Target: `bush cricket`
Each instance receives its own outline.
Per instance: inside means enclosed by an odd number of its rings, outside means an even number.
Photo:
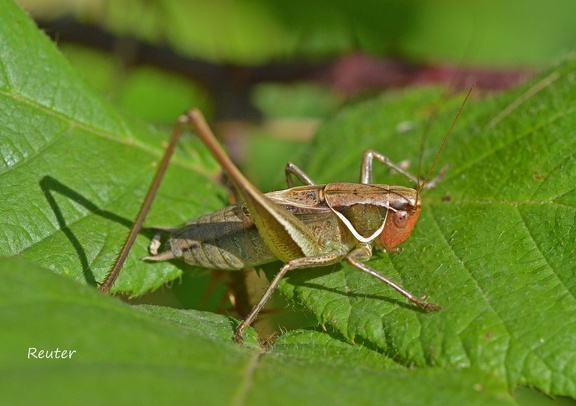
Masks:
[[[391,251],[408,238],[421,212],[421,191],[433,187],[443,175],[443,171],[430,180],[431,173],[462,110],[471,93],[471,87],[423,180],[414,176],[379,153],[369,150],[363,153],[359,183],[342,183],[316,184],[299,168],[291,163],[286,164],[285,172],[288,189],[263,194],[243,175],[220,146],[199,110],[192,110],[180,117],[174,127],[170,141],[139,213],[117,260],[100,287],[104,293],[110,290],[140,229],[160,183],[183,127],[188,126],[195,132],[231,180],[241,198],[240,202],[200,217],[179,228],[158,228],[169,235],[164,252],[158,253],[160,242],[158,235],[151,241],[149,261],[161,261],[179,258],[192,265],[221,270],[240,270],[279,260],[284,263],[259,301],[235,330],[234,341],[242,342],[244,329],[251,325],[283,277],[290,270],[325,266],[344,261],[390,286],[412,303],[426,311],[439,310],[440,306],[425,301],[425,297],[419,298],[364,264],[371,258],[373,248]],[[372,166],[374,159],[401,174],[416,184],[416,189],[372,183]],[[293,177],[302,182],[304,186],[294,186]]]

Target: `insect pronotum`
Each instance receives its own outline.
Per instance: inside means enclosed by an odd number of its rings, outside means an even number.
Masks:
[[[193,129],[231,180],[240,195],[241,202],[203,216],[181,227],[172,229],[158,229],[170,235],[163,252],[158,253],[159,237],[153,238],[150,248],[151,255],[145,260],[160,261],[180,258],[189,264],[221,270],[239,270],[279,260],[284,263],[259,301],[236,329],[233,340],[242,342],[244,329],[250,326],[288,270],[325,266],[345,260],[349,264],[387,284],[417,306],[427,311],[439,310],[440,306],[419,298],[363,263],[371,259],[373,247],[390,252],[409,237],[421,211],[420,191],[433,187],[442,175],[429,179],[438,158],[472,90],[470,89],[441,145],[431,166],[423,180],[412,175],[383,155],[371,150],[365,151],[362,158],[360,183],[342,183],[316,184],[298,167],[289,162],[285,169],[288,189],[263,194],[248,181],[223,150],[199,110],[192,110],[179,117],[173,129],[171,139],[134,224],[116,261],[100,287],[101,291],[108,292],[113,285],[150,207],[181,132],[186,124]],[[374,159],[405,176],[416,184],[416,189],[399,186],[372,184],[372,164]],[[293,176],[305,185],[294,187]]]

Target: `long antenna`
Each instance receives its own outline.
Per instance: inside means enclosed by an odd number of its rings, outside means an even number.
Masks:
[[[418,186],[417,190],[416,201],[418,201],[419,194],[421,190],[425,188],[425,187],[429,181],[432,172],[446,144],[449,137],[453,131],[456,124],[460,116],[462,111],[468,100],[472,92],[475,87],[475,84],[473,84],[468,91],[465,98],[461,104],[453,121],[438,151],[435,156],[433,161],[424,179]],[[419,172],[422,158],[422,152],[421,150],[419,165]],[[421,147],[423,149],[425,138],[424,137]]]

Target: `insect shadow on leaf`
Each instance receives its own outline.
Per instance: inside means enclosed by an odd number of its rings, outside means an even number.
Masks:
[[[86,253],[81,243],[69,227],[56,199],[53,194],[56,193],[65,197],[86,208],[92,213],[105,219],[122,225],[129,229],[133,226],[133,222],[129,219],[125,218],[107,210],[103,210],[80,193],[72,189],[51,176],[47,175],[40,180],[39,185],[43,193],[55,216],[60,229],[73,246],[80,261],[83,276],[88,285],[97,286],[98,284],[90,267]],[[153,237],[154,231],[146,228],[142,228],[139,233],[149,238]]]

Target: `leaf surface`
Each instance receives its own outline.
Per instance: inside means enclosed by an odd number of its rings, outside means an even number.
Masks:
[[[436,168],[450,164],[446,177],[434,190],[424,192],[422,214],[411,236],[402,246],[401,252],[375,255],[369,265],[418,296],[425,295],[445,310],[429,314],[411,306],[396,292],[374,279],[344,264],[330,270],[300,271],[287,278],[282,288],[283,292],[313,313],[323,325],[329,325],[351,340],[367,341],[404,365],[468,367],[480,368],[506,380],[511,387],[520,384],[532,385],[549,394],[576,395],[576,371],[573,359],[576,349],[576,280],[573,273],[576,260],[575,128],[576,116],[573,104],[575,84],[575,61],[570,60],[520,87],[500,96],[468,103],[460,117]],[[308,166],[308,174],[318,182],[355,181],[363,148],[375,148],[397,162],[408,157],[416,172],[419,144],[430,114],[442,98],[432,90],[384,98],[350,108],[326,123],[318,133]],[[427,170],[458,108],[459,96],[442,103],[425,151],[423,168]],[[406,183],[397,175],[391,176],[381,169],[375,177],[383,183]]]
[[[254,332],[246,334],[246,345],[232,343],[233,319],[212,313],[178,310],[152,306],[129,306],[24,260],[0,259],[0,322],[5,328],[0,336],[0,379],[1,398],[11,404],[30,404],[42,399],[42,404],[156,404],[159,398],[168,404],[188,403],[214,405],[314,404],[328,400],[335,404],[381,404],[382,399],[413,405],[422,400],[430,404],[447,404],[465,400],[471,404],[513,404],[504,384],[478,371],[452,371],[439,368],[415,370],[399,366],[376,352],[337,340],[323,333],[303,331],[283,337],[271,351],[263,352],[256,344]],[[428,391],[424,385],[432,385],[443,390]]]
[[[0,255],[7,256],[17,255],[91,285],[101,282],[112,263],[133,221],[153,175],[155,165],[163,152],[162,143],[168,139],[168,131],[161,133],[124,118],[90,89],[47,39],[37,31],[30,20],[14,7],[4,4],[2,8],[0,36],[3,45],[0,60],[0,144],[2,159],[0,163],[3,191],[0,220],[4,244],[0,248]],[[178,225],[193,217],[222,205],[223,194],[219,193],[212,179],[218,169],[200,148],[196,153],[187,142],[180,149],[180,157],[188,157],[186,161],[176,159],[159,194],[160,203],[148,219],[150,225]],[[166,264],[158,264],[152,272],[141,272],[142,263],[139,259],[146,254],[151,233],[143,232],[114,289],[137,295],[159,287],[167,280],[176,278],[182,271]]]
[[[424,196],[423,216],[400,254],[379,254],[368,264],[417,294],[426,294],[446,310],[433,314],[420,313],[379,282],[345,266],[293,273],[282,286],[282,291],[336,332],[330,334],[304,330],[284,335],[270,351],[262,354],[251,335],[245,347],[230,343],[234,322],[227,317],[166,308],[132,307],[97,293],[93,288],[106,274],[138,209],[167,136],[121,115],[89,88],[33,23],[9,1],[0,5],[0,175],[3,197],[0,207],[0,227],[4,243],[0,245],[0,325],[8,326],[0,335],[1,393],[14,403],[28,404],[41,392],[46,403],[76,403],[145,402],[161,397],[171,402],[193,399],[206,404],[315,403],[327,397],[337,403],[381,404],[382,398],[396,404],[512,403],[507,391],[519,384],[533,386],[550,395],[576,396],[574,362],[574,237],[573,82],[574,61],[567,62],[538,80],[554,79],[534,93],[535,82],[497,98],[468,105],[441,159],[453,166],[440,186]],[[433,91],[421,90],[392,99],[383,99],[353,107],[328,122],[317,138],[307,169],[318,182],[355,180],[361,150],[371,147],[398,159],[418,156],[421,131],[438,96]],[[225,194],[212,180],[218,170],[203,148],[193,140],[179,149],[147,224],[173,226],[225,205]],[[181,275],[181,269],[169,264],[144,264],[138,259],[145,254],[150,235],[140,236],[115,289],[137,296]],[[27,359],[30,347],[49,350],[57,348],[78,351],[70,360]],[[443,107],[434,127],[447,128],[459,101],[452,100]],[[443,132],[431,134],[424,163],[429,164]],[[65,382],[65,391],[51,391]],[[386,179],[382,170],[374,178]]]

